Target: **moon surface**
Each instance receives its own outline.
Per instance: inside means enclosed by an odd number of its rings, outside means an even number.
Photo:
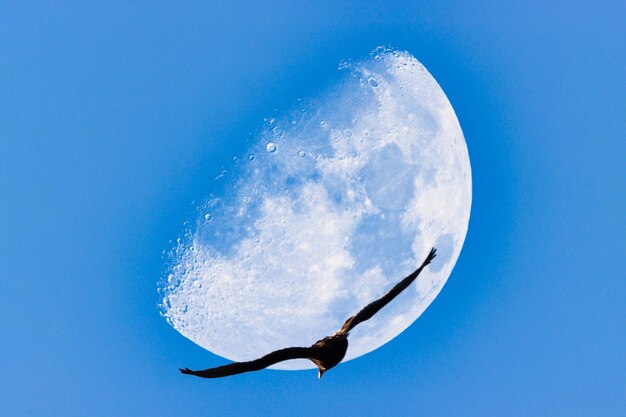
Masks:
[[[471,207],[471,169],[466,144],[454,110],[437,82],[419,61],[407,52],[379,48],[363,61],[340,64],[341,77],[326,92],[277,120],[268,119],[247,153],[240,155],[234,169],[224,173],[222,193],[211,196],[199,209],[199,217],[172,251],[172,264],[161,284],[162,314],[178,332],[213,353],[234,361],[252,360],[276,349],[293,346],[306,346],[337,331],[347,318],[378,297],[419,266],[433,245],[438,249],[438,258],[424,270],[416,282],[370,320],[351,331],[346,361],[374,350],[396,337],[416,320],[438,295],[455,265],[465,239]],[[315,367],[308,360],[294,360],[275,365],[275,369],[302,369]]]

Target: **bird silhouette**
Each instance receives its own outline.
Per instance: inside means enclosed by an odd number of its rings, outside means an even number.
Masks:
[[[318,368],[318,378],[322,377],[325,372],[339,364],[343,359],[347,351],[349,332],[357,325],[369,319],[390,302],[413,282],[421,272],[436,256],[436,249],[432,248],[430,252],[420,267],[397,284],[388,292],[380,298],[369,304],[356,314],[347,319],[339,331],[332,335],[319,340],[309,347],[293,347],[277,350],[255,360],[243,362],[236,362],[222,366],[196,371],[186,368],[180,369],[180,373],[206,378],[218,378],[248,372],[260,370],[283,361],[295,359],[307,359],[313,362]]]

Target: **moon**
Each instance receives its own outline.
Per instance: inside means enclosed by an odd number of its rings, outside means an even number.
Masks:
[[[411,286],[374,317],[351,331],[346,361],[375,350],[401,333],[423,313],[443,288],[458,258],[467,232],[472,197],[470,164],[466,143],[455,112],[440,86],[426,68],[408,52],[379,48],[365,60],[340,64],[341,77],[325,92],[278,119],[268,119],[247,151],[238,157],[235,168],[221,174],[223,192],[210,196],[199,209],[200,216],[185,232],[171,254],[171,265],[160,285],[163,317],[181,334],[211,352],[234,361],[250,360],[280,348],[309,345],[338,330],[346,319],[377,298],[420,265],[431,247],[436,247],[439,255]],[[307,360],[294,360],[273,366],[277,369],[302,369],[315,367]]]

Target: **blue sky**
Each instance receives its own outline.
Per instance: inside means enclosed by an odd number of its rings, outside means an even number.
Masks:
[[[0,414],[9,416],[44,415],[194,415],[307,416],[330,412],[340,415],[507,416],[550,415],[617,415],[625,409],[626,373],[626,244],[625,123],[626,8],[622,2],[453,2],[442,4],[423,2],[320,2],[308,5],[274,2],[222,5],[196,2],[83,3],[11,2],[0,5],[0,253],[3,292],[0,349]],[[164,270],[164,254],[211,190],[214,175],[245,146],[266,117],[291,108],[299,97],[311,97],[328,85],[341,59],[362,57],[379,44],[409,50],[431,71],[453,104],[467,140],[474,182],[472,215],[465,247],[448,283],[430,308],[402,335],[373,353],[338,367],[318,382],[313,372],[264,372],[215,381],[182,377],[176,368],[194,363],[219,364],[224,361],[183,338],[159,316],[156,284]]]

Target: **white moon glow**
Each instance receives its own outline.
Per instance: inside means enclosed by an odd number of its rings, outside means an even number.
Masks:
[[[223,196],[209,198],[193,231],[189,230],[174,252],[173,266],[162,287],[164,316],[179,333],[218,355],[237,361],[254,359],[276,349],[292,346],[306,346],[338,330],[346,318],[377,298],[421,264],[432,245],[438,249],[438,257],[410,287],[374,317],[351,331],[346,361],[376,349],[398,335],[420,316],[441,290],[456,263],[467,232],[471,202],[471,174],[467,148],[455,113],[441,88],[423,65],[407,52],[377,50],[369,60],[341,66],[348,74],[328,93],[281,120],[270,120],[231,176]],[[296,360],[274,366],[279,369],[301,369],[315,367],[308,361]]]

